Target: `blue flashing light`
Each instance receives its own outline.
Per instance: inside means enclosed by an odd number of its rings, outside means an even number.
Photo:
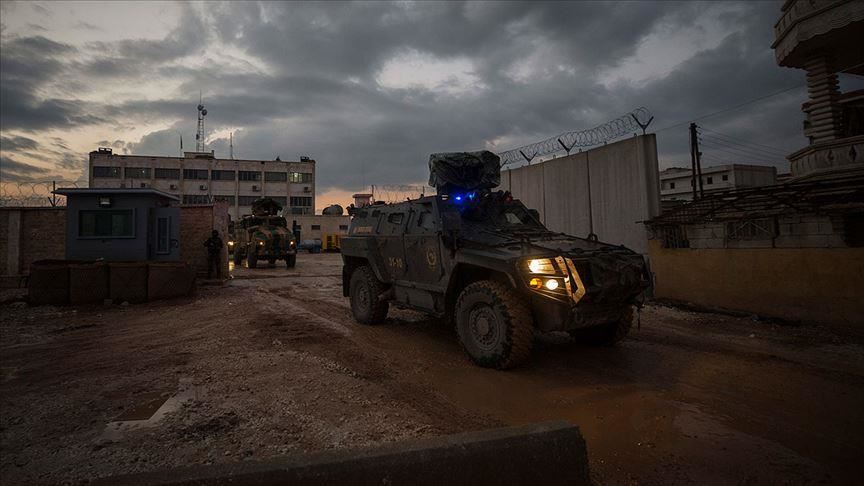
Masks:
[[[461,202],[462,198],[462,196],[456,196],[454,197],[455,201],[460,202]]]

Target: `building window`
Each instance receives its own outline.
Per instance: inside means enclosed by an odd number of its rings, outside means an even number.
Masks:
[[[183,169],[183,179],[202,180],[208,180],[208,169]]]
[[[295,183],[301,183],[312,182],[313,178],[313,174],[311,173],[291,172],[289,175],[290,182]]]
[[[239,171],[238,175],[240,181],[261,181],[261,173],[257,171]]]
[[[183,204],[210,204],[210,197],[207,195],[183,195]]]
[[[287,197],[285,196],[267,196],[271,199],[278,204],[283,208],[287,206]]]
[[[93,178],[120,178],[120,167],[94,166],[93,169]]]
[[[776,221],[772,218],[763,218],[759,219],[754,219],[726,222],[726,234],[728,240],[756,240],[773,239],[777,234]]]
[[[239,196],[238,201],[238,205],[241,206],[251,206],[255,201],[259,199],[259,197],[257,196]]]
[[[713,184],[713,178],[714,177],[710,176],[708,178],[707,176],[707,181],[706,183],[710,185],[711,184]]]
[[[729,177],[728,174],[724,174],[723,176],[722,174],[722,181],[728,181]]]
[[[317,224],[313,224],[312,226],[311,224],[311,230],[320,230],[321,228],[321,226]]]
[[[132,209],[126,210],[85,210],[79,211],[79,237],[96,238],[113,238],[134,237],[134,214]]]
[[[657,236],[662,242],[664,248],[689,248],[689,241],[686,237],[684,230],[680,225],[671,225],[669,226],[662,226],[655,229]]]
[[[234,181],[236,177],[235,171],[231,170],[211,170],[211,179],[215,180]]]
[[[149,179],[151,176],[151,168],[143,168],[125,167],[124,172],[126,178],[141,179]]]
[[[283,172],[265,172],[265,182],[287,182],[287,173]]]
[[[222,201],[227,202],[230,206],[234,206],[235,204],[235,197],[232,195],[214,195],[213,197],[214,201]]]
[[[155,168],[154,173],[156,179],[167,179],[180,180],[180,169],[162,168]]]
[[[291,196],[290,199],[290,206],[299,206],[312,207],[312,197],[301,197],[299,196],[295,197]]]
[[[299,215],[310,214],[311,212],[311,208],[309,207],[298,207],[294,206],[296,207],[291,207],[291,214]]]
[[[675,189],[675,182],[670,182],[669,185],[670,189]]]
[[[348,225],[339,225],[339,230],[342,231],[347,231],[348,229]]]

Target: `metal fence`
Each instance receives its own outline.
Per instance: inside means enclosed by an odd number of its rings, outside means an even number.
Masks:
[[[51,181],[0,182],[0,207],[62,207],[66,205],[66,200],[65,196],[52,194],[55,189],[66,188],[88,188],[88,181],[50,180]]]

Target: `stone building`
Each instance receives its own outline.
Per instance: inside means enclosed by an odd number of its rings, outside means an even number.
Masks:
[[[772,45],[778,65],[806,70],[809,99],[802,107],[805,114],[804,133],[810,140],[810,145],[788,156],[793,176],[801,176],[817,170],[823,170],[850,164],[864,164],[864,92],[840,93],[837,73],[864,74],[864,2],[857,0],[787,0],[782,7],[781,17],[774,26],[775,40]]]
[[[181,204],[207,204],[219,201],[227,202],[232,219],[239,220],[242,215],[251,213],[251,205],[253,201],[262,197],[270,197],[282,205],[286,214],[305,215],[315,213],[315,161],[303,156],[300,161],[217,159],[212,152],[185,152],[183,157],[128,155],[114,154],[111,149],[102,148],[89,154],[89,188],[151,188],[181,197]]]

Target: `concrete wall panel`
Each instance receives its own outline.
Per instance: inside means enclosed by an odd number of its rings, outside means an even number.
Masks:
[[[650,134],[631,138],[583,152],[533,165],[504,171],[500,188],[509,190],[528,207],[537,209],[546,225],[553,230],[584,237],[593,231],[601,241],[623,245],[647,255],[647,230],[641,222],[660,214],[659,179],[655,136]],[[590,180],[590,201],[588,196]]]

